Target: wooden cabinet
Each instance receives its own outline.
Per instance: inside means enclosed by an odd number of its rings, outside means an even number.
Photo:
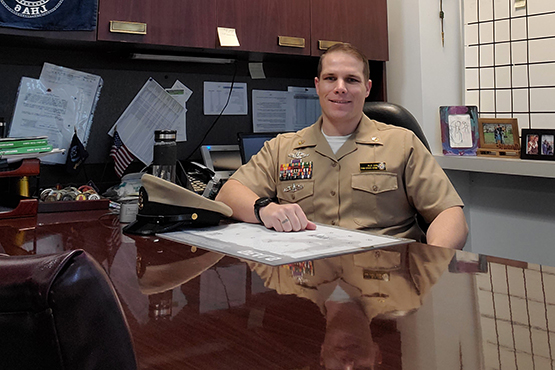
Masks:
[[[94,31],[69,32],[20,30],[0,27],[0,35],[24,35],[58,39],[114,41],[139,44],[160,45],[206,49],[222,49],[296,55],[318,56],[335,42],[349,42],[363,50],[370,60],[388,61],[387,10],[387,0],[170,0],[136,0],[132,1],[114,0],[99,0],[96,39]],[[235,28],[240,43],[239,47],[220,47],[216,27]]]
[[[98,40],[109,41],[117,41],[174,46],[206,48],[214,48],[216,39],[216,0],[136,0],[132,1],[100,0],[99,5],[98,30]]]
[[[348,42],[359,48],[365,53],[369,60],[384,61],[388,60],[387,4],[387,0],[312,0],[311,13],[312,32],[311,49],[312,55],[319,55],[335,42]]]
[[[270,53],[318,56],[335,42],[349,42],[363,50],[370,60],[383,61],[388,60],[387,16],[387,0],[204,0],[166,0],[162,2],[153,0],[136,0],[132,2],[117,0],[99,0],[98,39],[106,41],[119,41],[161,45],[215,49],[224,49]],[[217,35],[217,27],[234,28],[240,42],[240,47],[221,47]]]
[[[217,0],[217,26],[235,29],[241,46],[232,49],[260,52],[305,55],[310,55],[310,0]]]

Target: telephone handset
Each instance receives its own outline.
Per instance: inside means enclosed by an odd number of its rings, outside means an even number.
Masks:
[[[197,162],[188,162],[185,166],[186,188],[209,199],[214,199],[219,189],[223,183],[219,175],[209,168]]]
[[[211,180],[215,173],[207,167],[199,163],[195,162],[187,162],[184,166],[184,170],[186,178],[186,183],[184,187],[197,193],[202,194],[204,191],[209,181]]]

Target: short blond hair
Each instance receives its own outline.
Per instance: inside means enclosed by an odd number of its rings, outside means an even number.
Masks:
[[[319,79],[322,71],[322,64],[325,56],[331,53],[340,51],[351,55],[363,62],[363,75],[368,81],[370,78],[370,72],[369,63],[367,57],[357,48],[348,43],[336,43],[326,50],[320,57],[317,72],[317,76]]]

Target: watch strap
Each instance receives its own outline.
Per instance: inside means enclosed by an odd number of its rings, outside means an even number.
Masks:
[[[254,204],[254,212],[255,216],[258,221],[258,222],[263,223],[260,217],[260,209],[268,205],[273,202],[271,198],[267,197],[262,197],[258,199],[257,199]]]

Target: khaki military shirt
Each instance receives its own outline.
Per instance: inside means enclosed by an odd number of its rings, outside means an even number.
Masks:
[[[339,226],[350,229],[362,229],[384,234],[421,240],[424,235],[415,221],[417,210],[429,223],[444,210],[454,206],[464,206],[462,201],[442,169],[430,153],[412,131],[372,120],[364,115],[356,130],[335,155],[321,131],[322,117],[311,126],[295,133],[285,133],[266,143],[259,153],[237,171],[232,177],[262,197],[277,197],[280,203],[298,203],[311,221]],[[292,180],[280,178],[280,166],[296,161],[311,162],[311,169],[304,178]]]

